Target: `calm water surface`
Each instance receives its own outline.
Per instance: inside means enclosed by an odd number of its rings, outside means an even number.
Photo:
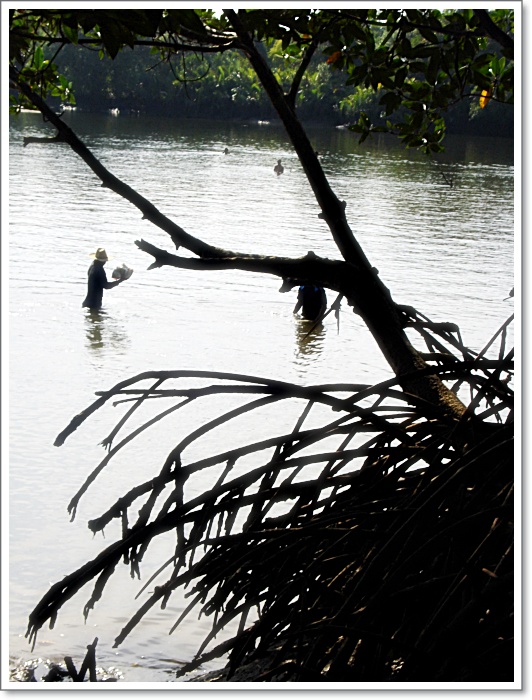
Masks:
[[[100,444],[122,414],[111,406],[93,416],[59,449],[52,445],[57,434],[101,391],[144,370],[190,369],[245,373],[303,383],[384,381],[391,373],[363,323],[343,305],[339,334],[332,314],[312,337],[292,315],[296,292],[279,294],[280,281],[273,277],[234,272],[201,273],[171,269],[146,270],[151,260],[133,244],[141,238],[172,251],[168,236],[144,220],[132,205],[106,189],[66,145],[22,145],[22,137],[51,135],[38,115],[26,114],[10,125],[9,186],[9,324],[10,655],[13,660],[33,657],[24,637],[28,614],[50,584],[71,572],[113,541],[114,530],[93,539],[86,524],[137,483],[155,475],[175,442],[221,407],[197,406],[173,422],[162,424],[125,456],[111,463],[81,502],[75,521],[70,523],[66,504],[104,455]],[[479,351],[512,311],[512,301],[503,301],[514,284],[513,143],[502,140],[453,139],[445,159],[437,166],[384,140],[358,145],[356,136],[338,128],[308,130],[334,190],[347,203],[348,219],[364,250],[399,303],[411,305],[434,320],[458,322],[465,342]],[[301,168],[281,129],[273,126],[175,122],[146,118],[69,114],[67,120],[103,164],[190,233],[217,245],[244,252],[300,256],[310,250],[327,257],[338,257]],[[82,609],[92,589],[86,588],[61,611],[55,629],[41,629],[33,656],[61,659],[68,653],[80,664],[87,645],[98,636],[97,663],[120,668],[126,681],[168,681],[177,662],[190,660],[210,627],[210,620],[189,618],[170,638],[167,633],[187,602],[177,593],[166,611],[155,609],[117,651],[111,648],[114,637],[141,602],[132,600],[140,585],[123,568],[84,625]],[[114,259],[106,268],[123,261],[136,270],[130,281],[104,294],[105,314],[93,315],[82,309],[90,253],[102,245]],[[241,435],[212,436],[207,449],[259,435],[257,426],[248,426]],[[144,577],[171,552],[161,542],[143,568]],[[272,169],[280,157],[286,172],[277,178]],[[452,189],[443,177],[453,177]]]

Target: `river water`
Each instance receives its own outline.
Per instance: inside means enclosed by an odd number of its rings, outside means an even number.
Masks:
[[[75,521],[69,522],[67,503],[104,455],[100,444],[119,418],[112,406],[96,413],[58,449],[53,440],[72,418],[95,399],[94,394],[143,371],[179,369],[244,373],[306,384],[330,382],[379,382],[391,374],[364,324],[343,304],[339,330],[332,314],[310,338],[304,325],[292,316],[296,291],[280,295],[278,278],[240,272],[196,272],[165,268],[147,271],[150,259],[133,244],[141,238],[172,251],[168,236],[143,219],[133,206],[105,188],[67,145],[23,144],[23,136],[52,136],[39,115],[27,113],[9,123],[9,302],[9,404],[9,651],[12,662],[37,656],[60,660],[68,653],[80,664],[88,644],[98,637],[98,664],[119,669],[127,682],[170,681],[177,663],[191,659],[211,624],[191,615],[171,637],[167,634],[187,601],[177,594],[165,611],[155,609],[118,649],[111,649],[114,637],[141,602],[132,600],[140,585],[123,569],[84,624],[82,609],[91,592],[86,588],[60,613],[54,630],[41,629],[33,654],[24,636],[28,615],[49,586],[93,557],[113,539],[92,538],[86,521],[99,515],[123,493],[158,472],[164,458],[182,434],[206,418],[199,409],[170,428],[162,424],[123,461],[105,470],[82,500]],[[514,284],[514,142],[494,139],[451,138],[446,156],[436,165],[383,138],[359,145],[356,136],[341,128],[308,128],[310,136],[335,191],[347,204],[348,219],[361,245],[398,303],[412,305],[435,321],[457,322],[466,344],[479,351],[514,309],[512,300],[505,300]],[[338,256],[303,172],[281,128],[271,124],[197,123],[134,116],[90,115],[72,112],[64,118],[109,170],[155,204],[165,214],[190,233],[216,245],[244,252],[301,257],[308,251],[333,258]],[[136,270],[129,281],[104,295],[105,314],[95,316],[82,309],[90,253],[102,245],[114,259],[106,266],[109,277],[115,263],[125,263]],[[280,157],[286,169],[278,178],[272,168]]]

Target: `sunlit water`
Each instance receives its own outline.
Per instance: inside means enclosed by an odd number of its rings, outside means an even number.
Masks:
[[[132,600],[141,585],[123,568],[84,625],[82,609],[92,589],[86,588],[60,612],[55,630],[42,629],[33,655],[24,637],[29,613],[49,586],[93,557],[118,534],[114,530],[93,539],[86,524],[137,483],[157,474],[168,451],[210,411],[200,406],[157,428],[123,458],[110,463],[81,501],[75,521],[70,523],[66,504],[104,454],[99,443],[110,431],[121,414],[111,406],[95,414],[58,449],[52,443],[71,418],[94,400],[94,393],[145,370],[189,369],[244,373],[306,384],[330,382],[379,382],[391,373],[364,324],[343,304],[339,332],[333,315],[309,338],[306,326],[292,316],[296,293],[280,294],[277,277],[238,272],[196,272],[166,268],[147,271],[151,259],[133,244],[141,238],[172,251],[168,236],[143,219],[134,207],[104,187],[67,145],[22,144],[23,136],[52,135],[38,115],[26,114],[11,123],[9,166],[9,356],[10,656],[15,660],[37,656],[61,659],[68,653],[80,664],[88,644],[98,637],[97,658],[100,666],[118,666],[127,681],[170,681],[177,663],[191,659],[210,627],[210,620],[190,616],[170,638],[168,632],[187,602],[177,593],[165,611],[155,609],[116,651],[111,648],[115,636],[141,602]],[[434,320],[458,322],[465,343],[479,351],[512,311],[512,301],[505,300],[514,283],[513,143],[495,140],[454,139],[440,167],[383,140],[358,145],[355,134],[330,128],[308,130],[335,192],[347,203],[348,219],[362,247],[399,303],[413,306]],[[164,121],[151,118],[94,116],[72,113],[66,119],[104,165],[191,234],[235,251],[299,257],[309,251],[332,258],[338,256],[302,170],[280,127]],[[136,270],[131,280],[104,295],[105,313],[97,316],[82,309],[90,253],[102,245],[114,259],[107,265],[109,277],[115,263],[125,263]],[[207,442],[209,449],[259,435],[257,425],[237,436],[227,432]],[[147,574],[171,552],[161,542],[146,565]],[[278,178],[272,168],[281,157],[286,171]],[[221,409],[214,403],[211,416]]]

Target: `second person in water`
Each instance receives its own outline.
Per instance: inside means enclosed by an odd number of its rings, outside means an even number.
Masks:
[[[324,289],[319,286],[311,284],[306,284],[299,287],[297,302],[293,312],[295,314],[301,309],[303,318],[314,321],[325,312],[327,304],[326,294]]]

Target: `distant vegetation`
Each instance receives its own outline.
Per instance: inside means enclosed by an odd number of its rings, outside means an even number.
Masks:
[[[232,52],[222,54],[187,56],[174,64],[163,63],[145,47],[121,51],[113,61],[101,61],[98,51],[78,46],[65,46],[57,60],[57,64],[74,87],[77,107],[85,111],[103,111],[114,109],[127,112],[154,113],[169,117],[267,120],[276,118],[274,108],[259,84],[256,75],[245,58]],[[340,71],[332,70],[324,54],[313,57],[310,69],[304,77],[297,99],[297,110],[302,120],[331,124],[342,124],[356,122],[362,110],[375,122],[384,121],[379,91],[345,84],[345,75]],[[477,101],[464,100],[448,111],[448,132],[473,134],[513,137],[513,105],[492,103],[482,111]],[[267,55],[277,77],[287,83],[292,79],[294,70],[279,41],[272,41]]]

